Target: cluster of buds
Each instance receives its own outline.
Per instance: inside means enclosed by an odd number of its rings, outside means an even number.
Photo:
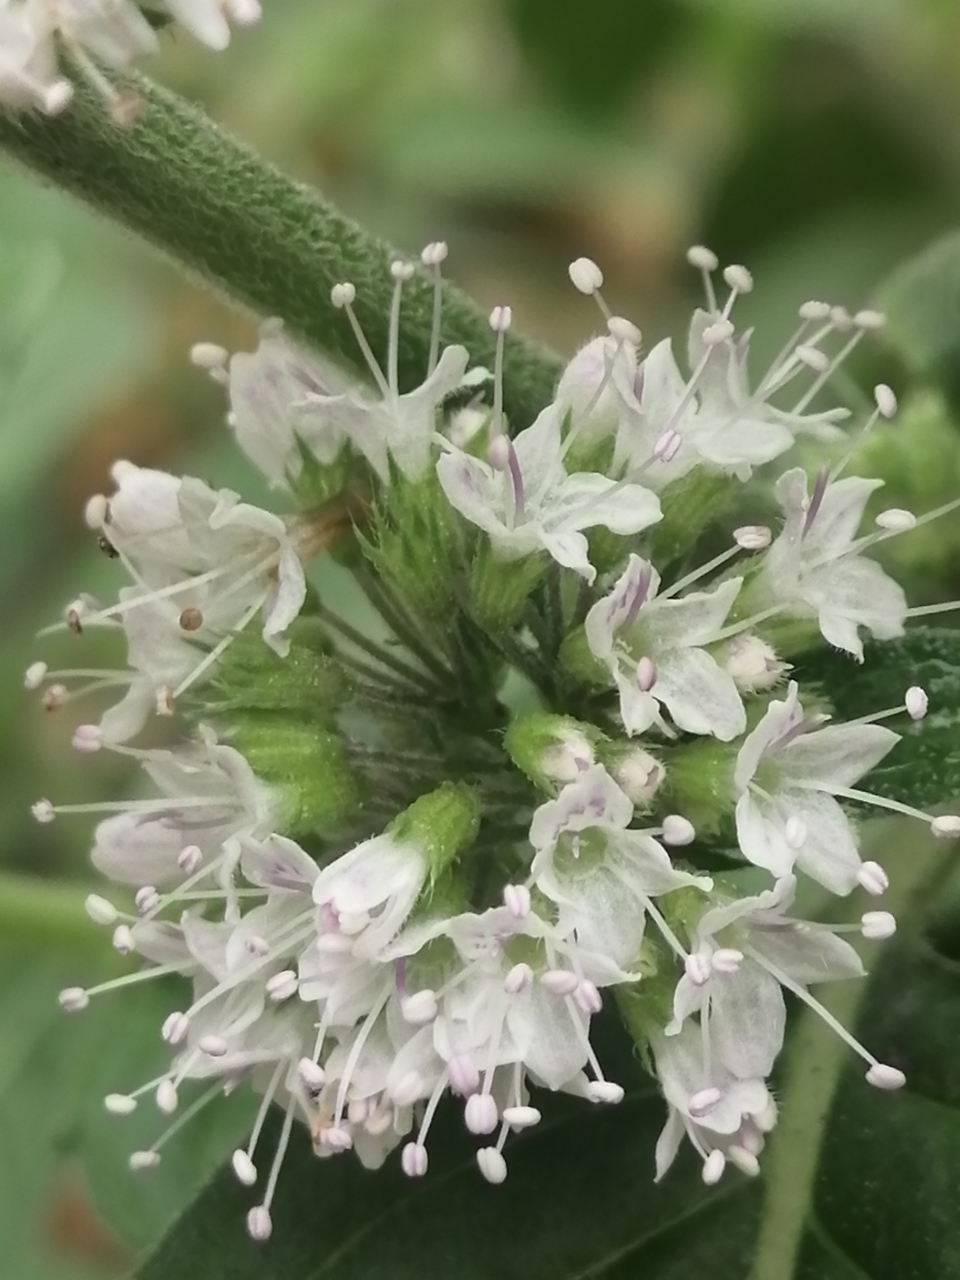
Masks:
[[[871,908],[849,925],[825,926],[790,913],[800,876],[839,896],[886,891],[883,867],[861,857],[855,814],[871,806],[911,816],[945,839],[960,835],[960,817],[927,813],[858,785],[897,744],[928,709],[921,687],[858,721],[837,722],[820,689],[800,689],[797,659],[828,645],[863,661],[863,637],[896,638],[918,612],[869,551],[948,511],[881,510],[864,533],[865,506],[880,482],[845,474],[855,454],[844,408],[823,407],[831,376],[881,317],[808,301],[796,331],[757,382],[747,373],[749,336],[735,329],[735,301],[753,287],[745,267],[719,268],[708,249],[689,252],[706,286],[682,368],[667,340],[644,352],[636,326],[606,309],[599,267],[583,258],[569,268],[574,286],[597,300],[605,327],[565,367],[553,400],[531,424],[506,422],[501,369],[510,308],[494,309],[495,369],[473,369],[467,349],[440,346],[442,244],[429,245],[419,267],[395,261],[386,365],[379,365],[354,313],[355,287],[346,281],[332,291],[370,369],[362,384],[267,324],[252,355],[201,344],[193,359],[228,391],[234,437],[287,504],[281,517],[197,481],[118,462],[112,495],[91,498],[85,520],[130,580],[108,603],[81,594],[59,624],[76,633],[105,627],[126,641],[127,668],[28,669],[27,682],[53,708],[114,689],[120,699],[73,733],[77,750],[127,755],[150,781],[150,795],[106,806],[91,856],[124,901],[91,896],[87,908],[140,967],[101,987],[63,991],[63,1008],[78,1012],[99,992],[178,974],[192,990],[159,1028],[171,1059],[157,1078],[106,1098],[107,1110],[125,1115],[147,1094],[175,1120],[131,1165],[149,1169],[181,1125],[244,1080],[263,1096],[249,1141],[232,1159],[237,1178],[260,1191],[247,1223],[254,1239],[267,1238],[281,1163],[298,1120],[322,1158],[351,1150],[371,1168],[395,1150],[410,1178],[428,1173],[429,1134],[442,1097],[456,1097],[485,1179],[503,1182],[509,1134],[538,1124],[549,1090],[615,1106],[624,1088],[606,1076],[592,1039],[593,1021],[609,1001],[659,1080],[668,1110],[654,1171],[662,1177],[686,1136],[713,1184],[730,1164],[751,1176],[777,1113],[768,1082],[786,1030],[785,991],[819,1013],[864,1061],[867,1082],[883,1090],[903,1085],[902,1069],[880,1061],[831,1016],[810,988],[864,972],[848,934],[883,940],[897,927],[890,912]],[[405,286],[417,268],[436,281],[435,329],[422,384],[402,387],[398,373]],[[262,1179],[256,1159],[271,1105],[283,1109],[279,1144]],[[133,745],[157,714],[183,731],[171,748]],[[822,467],[776,466],[800,436],[813,439]],[[894,393],[879,385],[860,434],[896,415]],[[33,811],[42,823],[77,808],[40,800]]]

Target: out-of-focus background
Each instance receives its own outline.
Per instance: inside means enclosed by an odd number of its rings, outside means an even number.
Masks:
[[[154,72],[290,172],[317,184],[344,209],[410,251],[439,236],[451,243],[450,271],[484,303],[511,302],[517,323],[567,353],[591,331],[596,315],[566,279],[566,262],[585,253],[603,264],[611,306],[635,319],[648,337],[681,332],[697,285],[682,253],[694,241],[754,270],[758,289],[747,302],[761,355],[784,338],[798,303],[810,296],[862,306],[897,266],[959,220],[960,191],[960,7],[952,0],[542,0],[265,0],[265,19],[222,57],[169,37]],[[0,1272],[11,1280],[98,1280],[123,1273],[135,1249],[155,1236],[220,1154],[223,1139],[205,1137],[148,1184],[134,1184],[124,1164],[132,1131],[103,1113],[100,1096],[151,1075],[159,1019],[150,1001],[115,1001],[67,1024],[56,1010],[55,992],[68,981],[93,981],[109,943],[80,913],[90,816],[35,826],[28,805],[42,794],[63,803],[101,799],[123,784],[124,761],[70,752],[71,728],[91,713],[76,703],[49,714],[23,687],[23,669],[41,656],[52,665],[92,665],[104,655],[93,640],[35,636],[80,589],[96,592],[116,577],[81,522],[84,499],[108,486],[108,466],[117,457],[195,473],[255,496],[262,491],[231,447],[220,394],[186,359],[190,345],[201,338],[250,347],[256,328],[112,228],[0,163],[0,1125]],[[960,481],[960,438],[937,396],[926,392],[907,406],[911,443],[884,442],[874,461],[894,484],[887,503],[925,508],[956,494]],[[957,521],[918,535],[900,557],[926,600],[959,593]],[[887,368],[879,344],[860,364],[866,384]],[[123,1221],[123,1239],[97,1212],[107,1202]]]

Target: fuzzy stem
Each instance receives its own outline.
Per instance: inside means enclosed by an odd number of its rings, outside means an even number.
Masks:
[[[192,275],[263,316],[280,316],[293,332],[363,376],[369,376],[345,315],[330,304],[330,288],[347,279],[357,286],[356,314],[381,364],[386,358],[392,282],[388,267],[393,250],[335,210],[311,187],[295,182],[223,132],[196,107],[139,76],[124,85],[140,96],[143,106],[136,122],[124,128],[113,123],[98,94],[78,75],[74,102],[60,117],[0,111],[0,148],[31,170],[142,237]],[[560,369],[556,356],[511,333],[505,349],[505,408],[516,430],[526,426],[550,399]],[[400,389],[416,386],[427,375],[433,318],[434,276],[419,268],[405,289],[399,358]],[[475,364],[492,366],[496,344],[484,314],[461,290],[444,283],[442,341],[466,345]]]

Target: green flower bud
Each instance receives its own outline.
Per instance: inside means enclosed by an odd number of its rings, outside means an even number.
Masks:
[[[369,529],[363,541],[365,553],[380,577],[405,604],[412,617],[424,617],[434,622],[446,622],[454,611],[456,582],[462,572],[465,556],[461,534],[455,515],[431,469],[423,479],[413,482],[396,473],[384,498],[374,511]]]
[[[465,783],[448,781],[432,791],[418,798],[391,823],[387,830],[400,842],[414,844],[424,853],[429,869],[429,882],[432,886],[437,880],[476,839],[480,826],[481,807],[475,791]]]
[[[352,683],[321,630],[310,618],[301,618],[289,631],[290,652],[282,659],[252,630],[239,634],[220,657],[214,680],[200,694],[202,714],[206,717],[233,712],[285,712],[315,724],[319,720],[327,722],[350,698]]]
[[[231,744],[244,755],[254,772],[281,796],[282,833],[295,837],[317,832],[325,836],[355,829],[362,814],[366,793],[362,778],[351,766],[343,738],[335,731],[290,721],[287,716],[236,717],[227,732]]]
[[[643,748],[629,741],[602,741],[598,749],[598,759],[636,806],[649,806],[665,778],[666,771],[662,762]]]
[[[589,768],[597,759],[597,746],[603,735],[595,727],[572,718],[543,712],[535,712],[518,717],[511,723],[505,736],[504,745],[514,764],[540,789],[554,795],[559,787],[574,781],[584,769]]]

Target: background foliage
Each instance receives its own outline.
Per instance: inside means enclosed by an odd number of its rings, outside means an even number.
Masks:
[[[885,350],[875,344],[857,370],[865,385],[882,374],[908,395],[898,431],[871,440],[862,465],[889,480],[884,504],[926,508],[955,495],[960,484],[960,268],[957,242],[926,246],[959,223],[960,8],[942,0],[594,0],[478,0],[268,0],[266,20],[222,58],[170,41],[154,73],[373,229],[411,250],[439,235],[451,242],[453,275],[485,304],[510,301],[518,324],[565,352],[590,330],[594,313],[566,282],[566,261],[587,252],[606,268],[611,303],[657,337],[681,327],[693,287],[681,250],[694,239],[755,270],[757,347],[775,343],[803,297],[888,302],[893,318]],[[242,1114],[174,1143],[157,1174],[136,1182],[126,1172],[125,1153],[141,1141],[131,1124],[104,1115],[99,1097],[153,1074],[160,1016],[145,996],[97,1006],[80,1021],[61,1021],[54,992],[68,981],[91,982],[106,961],[101,937],[81,914],[88,828],[81,820],[36,829],[27,802],[44,793],[66,802],[114,792],[125,780],[118,758],[76,757],[68,748],[75,707],[49,717],[21,691],[21,671],[40,653],[34,635],[81,586],[93,591],[110,576],[79,518],[85,496],[104,487],[114,457],[190,471],[256,496],[258,483],[228,445],[219,395],[185,360],[193,340],[252,346],[254,329],[117,233],[5,167],[0,170],[0,580],[5,605],[0,657],[0,1227],[5,1273],[18,1280],[104,1280],[124,1273],[214,1170]],[[506,1200],[468,1178],[478,1202],[475,1275],[490,1274],[481,1245],[544,1162],[558,1172],[550,1221],[513,1222],[517,1234],[557,1231],[547,1274],[614,1277],[690,1275],[692,1228],[718,1280],[739,1278],[752,1251],[755,1280],[786,1280],[796,1255],[798,1280],[960,1276],[960,1244],[945,1230],[960,1182],[960,1080],[947,1052],[960,1039],[960,907],[949,891],[948,866],[891,827],[877,836],[909,924],[860,1011],[882,1057],[885,1037],[933,1045],[913,1090],[895,1103],[899,1139],[877,1119],[890,1102],[843,1078],[829,1122],[821,1124],[841,1059],[823,1035],[801,1023],[785,1072],[786,1114],[762,1191],[732,1182],[719,1201],[693,1196],[690,1168],[654,1194],[647,1187],[656,1111],[638,1074],[635,1099],[606,1125],[630,1125],[636,1144],[611,1162],[603,1122],[573,1114],[517,1150]],[[324,1189],[343,1184],[320,1215],[316,1167],[288,1170],[288,1213],[313,1212],[340,1266],[249,1248],[235,1192],[215,1186],[185,1226],[196,1273],[211,1277],[415,1276],[417,1236],[439,1226],[466,1183],[450,1151],[450,1175],[432,1174],[412,1214],[388,1205],[396,1191],[394,1174],[368,1181],[345,1163],[324,1168]],[[960,595],[960,520],[921,529],[890,551],[919,601]],[[203,1224],[225,1195],[237,1216],[234,1254],[203,1255]],[[355,1199],[391,1239],[390,1268],[343,1214]],[[883,1163],[893,1160],[903,1197],[897,1240],[890,1246]],[[593,1235],[567,1242],[557,1224],[573,1223],[587,1189]],[[946,720],[936,761],[959,758],[954,722]],[[43,650],[50,663],[75,651],[60,640]],[[167,1276],[163,1253],[146,1275]],[[790,1080],[804,1049],[805,1079]]]

